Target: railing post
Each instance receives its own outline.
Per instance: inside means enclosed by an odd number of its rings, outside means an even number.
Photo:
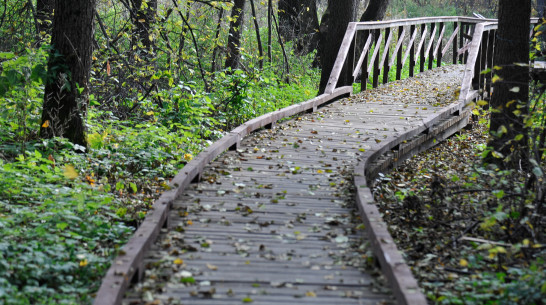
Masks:
[[[373,77],[373,88],[376,88],[378,85],[380,70],[379,63],[380,59],[379,52],[377,57],[376,55],[374,60]],[[381,48],[381,47],[379,39],[380,33],[381,29],[375,30],[374,36],[376,40],[375,47],[376,48]]]
[[[346,79],[350,81],[350,85],[354,84],[353,83],[353,74],[352,76],[355,66],[355,57],[356,47],[357,31],[355,31],[354,36],[351,43],[349,48],[348,53],[347,59],[345,63],[345,69]]]
[[[479,70],[479,89],[484,91],[485,87],[485,74],[481,73],[486,69],[487,63],[487,59],[489,46],[488,45],[489,40],[488,33],[484,33],[482,36],[481,50],[481,54]]]
[[[409,77],[413,77],[414,76],[415,62],[415,42],[414,42],[410,45],[412,46],[408,46],[410,49],[410,53],[409,58],[410,56],[409,67]],[[414,32],[417,31],[416,27],[415,25],[411,25],[410,28],[410,36],[413,36]]]
[[[435,48],[431,47],[428,54],[429,58],[428,63],[428,68],[429,70],[433,68],[434,58],[434,49]],[[435,38],[435,34],[436,24],[434,21],[432,24],[431,22],[431,29],[430,40],[433,42]],[[432,45],[433,47],[433,44]]]
[[[445,23],[441,22],[440,25],[440,34],[438,38],[440,40],[438,41],[439,47],[437,47],[437,67],[440,67],[442,62],[442,58],[443,40],[443,34],[445,30]]]
[[[487,61],[487,67],[492,70],[490,72],[486,74],[486,84],[485,89],[487,93],[489,100],[491,96],[491,82],[494,71],[494,48],[495,44],[496,30],[490,30],[488,36],[488,40]]]
[[[361,70],[361,91],[363,91],[367,90],[367,83],[369,76],[368,69],[368,65],[369,51],[366,51],[367,53],[364,58],[363,65],[362,63]],[[371,31],[367,30],[366,30],[363,36],[362,34],[364,40],[362,41],[367,41],[369,36],[372,35]],[[371,49],[371,45],[370,48],[368,49]]]
[[[421,47],[420,53],[419,55],[420,67],[419,71],[422,72],[424,72],[425,66],[425,48]],[[422,36],[425,35],[426,23],[423,23],[421,26],[421,34]]]
[[[396,80],[400,80],[401,78],[401,74],[403,69],[402,65],[403,47],[400,47],[397,52],[396,71]],[[405,38],[403,37],[399,36],[403,33],[404,27],[403,26],[399,26],[398,31],[398,40]],[[411,38],[411,33],[410,36]]]
[[[390,40],[388,39],[391,34],[391,29],[392,28],[389,27],[385,28],[385,40],[383,54],[382,58],[384,58],[383,67],[383,84],[384,84],[388,83],[389,77],[389,73],[390,69],[389,62],[390,44]]]
[[[459,33],[456,33],[456,35],[453,41],[453,45],[452,50],[453,50],[452,59],[452,63],[454,64],[458,64],[458,40],[461,36],[460,33],[459,35],[460,31],[459,29]],[[455,31],[457,30],[458,22],[454,22],[453,25],[453,31]]]

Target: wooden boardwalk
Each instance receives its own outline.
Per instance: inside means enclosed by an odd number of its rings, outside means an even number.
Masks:
[[[238,150],[225,153],[205,168],[199,183],[194,183],[174,202],[169,221],[170,230],[164,230],[145,258],[146,268],[144,279],[127,292],[123,304],[387,304],[394,302],[383,276],[372,264],[372,256],[361,220],[356,216],[352,178],[353,168],[363,154],[423,123],[423,119],[435,113],[452,100],[453,93],[461,82],[462,70],[459,65],[425,72],[414,78],[389,84],[334,103],[315,112],[280,124],[272,129],[254,133],[243,140]]]

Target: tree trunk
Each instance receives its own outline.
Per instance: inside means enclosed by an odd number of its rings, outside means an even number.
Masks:
[[[356,9],[356,0],[329,0],[328,3],[327,13],[324,14],[329,16],[323,19],[327,19],[321,26],[321,33],[320,60],[322,71],[319,89],[319,94],[323,94],[325,89],[339,50],[349,22],[355,21]],[[348,79],[346,71],[342,71],[340,78],[338,81],[338,86],[343,86],[348,85],[353,81]],[[347,68],[347,64],[346,66],[343,70]]]
[[[45,88],[44,100],[42,116],[42,125],[40,133],[43,138],[51,138],[56,136],[65,137],[73,143],[86,146],[85,129],[85,122],[88,104],[88,83],[92,58],[93,36],[94,26],[93,19],[96,0],[56,0],[51,42],[54,49],[49,55],[48,69],[53,78],[49,81]]]
[[[370,21],[374,21],[383,20],[390,2],[390,0],[370,0],[370,1],[365,11],[362,15],[360,19],[360,22]]]
[[[230,68],[234,70],[238,68],[240,60],[240,40],[244,22],[244,11],[246,0],[234,0],[234,5],[232,9],[228,41],[227,48],[228,46],[228,51],[227,58],[225,64],[225,68]]]
[[[498,16],[499,22],[495,49],[494,60],[495,66],[502,68],[494,72],[501,78],[493,84],[493,93],[491,101],[492,110],[491,114],[489,144],[496,152],[500,152],[505,157],[512,156],[507,159],[497,158],[491,158],[486,160],[506,167],[519,168],[520,162],[527,163],[526,132],[524,118],[528,114],[529,84],[529,41],[531,0],[514,1],[510,0],[500,0]],[[525,137],[517,141],[521,134]]]
[[[319,39],[318,31],[319,27],[319,23],[317,13],[317,7],[316,0],[280,0],[278,4],[279,29],[282,37],[287,41],[296,41],[296,51],[301,54],[306,54],[316,49]]]
[[[131,14],[134,26],[134,34],[132,44],[137,45],[139,41],[142,44],[143,48],[149,51],[153,50],[153,40],[151,36],[152,32],[152,26],[155,21],[156,14],[157,10],[157,0],[131,0],[132,13]]]
[[[37,28],[39,33],[44,32],[50,35],[52,12],[53,12],[54,0],[37,0],[36,7],[36,12]]]
[[[260,69],[263,69],[263,64],[264,58],[263,49],[260,32],[259,25],[256,13],[254,2],[254,0],[250,0],[251,6],[252,15],[255,28],[257,42],[258,46],[259,56],[259,65]]]

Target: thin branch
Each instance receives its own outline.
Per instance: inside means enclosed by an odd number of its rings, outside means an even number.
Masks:
[[[180,10],[176,1],[177,0],[172,0],[173,3],[177,9],[178,12],[183,21],[188,28],[190,32],[194,46],[195,46],[198,64],[202,79],[205,85],[205,90],[208,92],[210,89],[209,85],[206,79],[206,78],[201,62],[201,56],[199,51],[199,47],[193,31],[187,20],[184,16]]]

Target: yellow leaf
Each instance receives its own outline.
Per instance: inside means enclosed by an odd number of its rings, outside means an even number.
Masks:
[[[325,172],[322,170],[317,170],[317,173],[321,174]]]
[[[154,115],[154,112],[153,111],[149,111],[145,113],[147,114],[146,115],[150,116]]]
[[[84,267],[88,265],[88,263],[87,259],[84,259],[80,261],[79,264],[80,267]]]
[[[494,75],[492,79],[493,84],[494,83],[498,81],[502,81],[503,79],[497,75]]]
[[[476,103],[480,106],[483,106],[488,105],[488,102],[484,100],[480,100]]]
[[[48,121],[47,119],[42,125],[43,128],[45,128],[49,127],[50,123],[49,119]]]
[[[73,165],[67,165],[64,167],[64,171],[63,175],[67,178],[70,179],[74,179],[78,177],[78,174]]]
[[[468,266],[468,261],[465,259],[461,259],[459,263],[461,265],[459,266],[466,267]]]
[[[174,264],[177,265],[182,265],[184,263],[182,259],[178,258],[174,260]]]
[[[188,220],[187,223],[188,226],[193,224],[194,223],[190,220]]]
[[[214,265],[210,264],[207,263],[206,265],[208,269],[212,270],[214,271],[218,269],[218,267]]]
[[[307,291],[306,294],[307,297],[316,297],[316,293],[312,291]]]
[[[191,161],[193,158],[192,154],[187,153],[185,154],[184,155],[184,159],[187,161]]]

